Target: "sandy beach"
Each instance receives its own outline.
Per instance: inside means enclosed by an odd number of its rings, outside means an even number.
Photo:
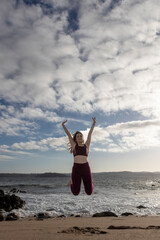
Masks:
[[[127,217],[95,217],[97,218],[89,217],[80,217],[54,218],[41,220],[31,219],[22,219],[15,221],[6,221],[0,222],[0,239],[5,240],[11,239],[14,240],[52,240],[56,240],[87,239],[95,239],[124,240],[138,240],[142,239],[149,240],[160,240],[160,216],[147,216],[143,217],[129,216]]]

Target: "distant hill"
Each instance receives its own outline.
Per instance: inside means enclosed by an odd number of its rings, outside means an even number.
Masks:
[[[31,176],[36,177],[66,177],[70,175],[66,173],[67,174],[63,173],[65,174],[61,173],[54,173],[50,172],[48,173],[36,173],[38,174],[34,173],[29,174],[13,173],[0,173],[0,177],[16,177],[14,178],[19,177],[33,177]]]
[[[68,176],[68,174],[56,173],[43,173],[41,174],[34,174],[38,177],[64,177]]]

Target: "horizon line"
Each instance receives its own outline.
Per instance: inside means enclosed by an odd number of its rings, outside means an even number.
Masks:
[[[22,172],[3,172],[5,173],[1,172],[3,173],[0,172],[0,174],[18,174],[20,175],[24,174],[22,175],[37,174],[71,174],[71,172],[36,172],[38,173],[34,172],[26,172],[28,173]],[[130,171],[126,170],[124,171],[108,171],[96,172],[92,172],[92,174],[99,173],[160,173],[160,171]]]

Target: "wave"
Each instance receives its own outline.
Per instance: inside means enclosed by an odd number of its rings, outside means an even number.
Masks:
[[[23,188],[28,187],[26,188],[30,187],[28,188],[32,187],[47,188],[53,188],[53,186],[38,184],[13,184],[11,185],[0,185],[0,188]]]

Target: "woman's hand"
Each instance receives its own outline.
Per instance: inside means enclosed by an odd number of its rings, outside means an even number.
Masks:
[[[64,126],[68,120],[67,120],[63,122],[62,121],[62,126]]]
[[[94,125],[96,122],[96,117],[93,117],[95,118],[92,118],[93,120]]]

